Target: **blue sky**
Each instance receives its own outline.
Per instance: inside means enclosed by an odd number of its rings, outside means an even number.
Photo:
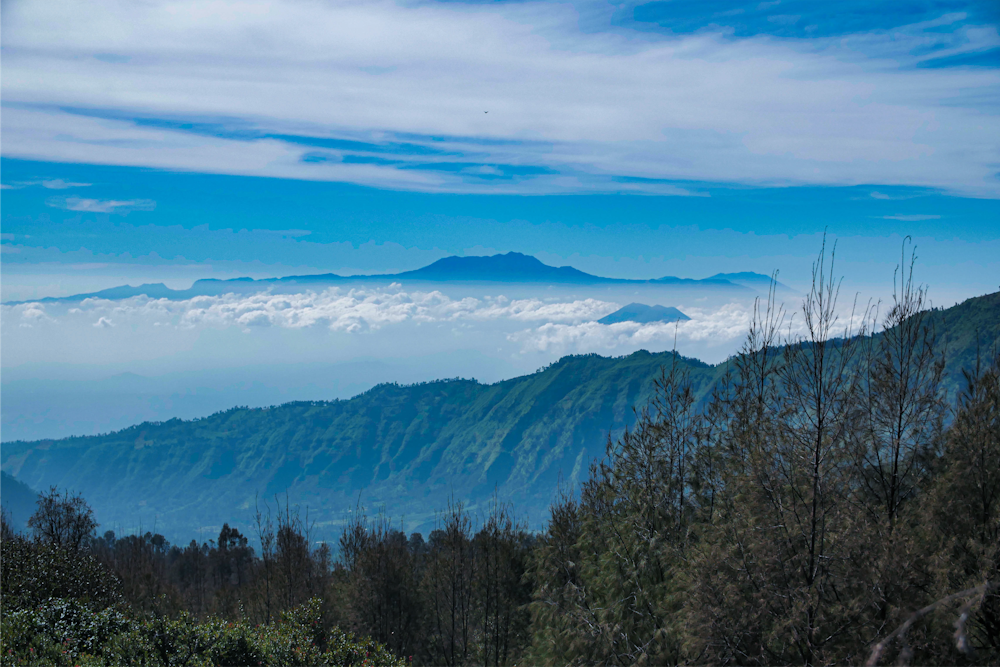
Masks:
[[[26,300],[151,281],[184,288],[197,278],[284,275],[309,272],[382,273],[418,268],[446,255],[518,251],[601,275],[636,278],[779,270],[781,281],[802,289],[825,233],[835,242],[846,295],[886,297],[907,235],[917,249],[917,279],[929,286],[932,303],[944,306],[1000,287],[1000,6],[994,1],[859,1],[449,2],[277,0],[9,1],[3,7],[0,92],[0,251],[2,300]],[[603,329],[591,321],[629,295],[430,294],[405,287],[399,292],[330,293],[277,304],[266,299],[166,307],[141,301],[65,310],[3,307],[4,401],[30,421],[64,399],[23,399],[10,382],[82,381],[125,372],[173,378],[160,388],[184,386],[186,369],[214,378],[213,362],[235,368],[253,355],[265,390],[246,400],[230,371],[211,381],[217,405],[326,397],[332,389],[311,372],[312,362],[388,364],[380,380],[462,375],[494,379],[532,370],[570,352],[626,353],[637,348],[667,349],[678,338],[665,330]],[[667,303],[695,314],[680,351],[718,361],[738,346],[747,304],[706,304],[693,299]],[[138,411],[91,424],[97,430],[170,414]],[[306,371],[294,381],[273,369],[297,364]],[[369,381],[359,370],[351,392]]]
[[[409,270],[450,254],[486,254],[515,250],[604,275],[639,278],[673,275],[698,278],[729,270],[782,271],[782,280],[802,284],[825,229],[837,238],[843,268],[858,287],[887,282],[905,234],[916,238],[922,278],[945,300],[992,289],[998,270],[1000,205],[996,199],[961,197],[931,189],[897,186],[796,186],[761,188],[713,183],[684,183],[706,196],[662,196],[639,194],[498,195],[396,191],[344,183],[176,172],[126,167],[69,164],[3,159],[4,182],[17,186],[3,191],[4,299],[19,299],[80,292],[128,282],[163,282],[182,288],[198,277],[270,276],[312,272],[375,273]]]
[[[444,255],[516,250],[604,274],[632,277],[712,274],[731,265],[766,272],[778,267],[800,280],[826,228],[862,282],[875,280],[896,257],[881,257],[907,234],[917,238],[929,278],[972,293],[991,283],[1000,216],[1000,13],[995,2],[694,2],[296,2],[261,0],[253,2],[6,3],[3,30],[3,298],[27,298],[142,279],[182,283],[203,275],[271,275],[291,270],[382,272],[416,267]]]

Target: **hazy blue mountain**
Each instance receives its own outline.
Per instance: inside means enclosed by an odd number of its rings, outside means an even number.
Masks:
[[[766,275],[753,272],[737,272],[735,273],[720,273],[710,277],[705,280],[723,280],[759,291],[767,291],[771,282],[771,277]],[[790,287],[778,281],[775,281],[776,290],[780,292],[795,292]]]
[[[8,520],[15,530],[22,532],[26,530],[28,520],[37,508],[37,492],[21,481],[6,472],[0,472],[0,502]]]
[[[423,282],[468,283],[485,282],[581,285],[635,285],[668,286],[738,293],[747,293],[756,288],[717,277],[702,280],[665,277],[648,280],[618,279],[592,275],[571,267],[554,267],[545,264],[534,257],[514,252],[490,256],[447,257],[420,269],[394,274],[341,276],[333,273],[261,279],[241,278],[223,280],[217,279],[199,279],[189,289],[174,290],[161,283],[116,287],[90,293],[61,297],[46,297],[32,302],[77,302],[89,298],[120,299],[143,295],[153,298],[188,299],[198,296],[214,296],[228,293],[247,294],[265,291],[288,292],[311,288],[320,289],[333,285],[361,282],[385,284],[400,280]],[[744,274],[763,277],[765,290],[768,278],[759,274]],[[7,302],[11,305],[25,302]]]
[[[631,303],[597,321],[602,324],[610,324],[628,321],[632,321],[637,323],[670,322],[689,320],[688,316],[676,308],[659,305],[649,305],[638,303]]]
[[[549,266],[534,257],[514,252],[482,257],[465,257],[453,256],[441,259],[423,268],[395,275],[399,278],[405,278],[434,281],[461,281],[474,282],[483,281],[580,283],[620,282],[618,280],[591,275],[568,266],[560,267]]]
[[[306,507],[324,537],[334,539],[347,511],[360,501],[372,511],[381,509],[409,530],[429,530],[436,515],[452,497],[466,501],[474,512],[485,504],[496,489],[537,527],[543,520],[560,480],[570,487],[586,477],[589,461],[603,456],[605,443],[634,421],[633,407],[646,404],[662,366],[678,362],[689,369],[696,395],[702,399],[726,369],[664,353],[639,352],[615,359],[594,355],[570,356],[533,374],[492,384],[457,379],[412,385],[382,384],[349,400],[298,402],[260,409],[235,408],[200,419],[145,423],[105,435],[2,444],[1,467],[37,489],[55,485],[84,493],[102,523],[119,531],[152,526],[180,541],[216,530],[225,521],[246,528],[256,502],[273,501],[276,493]],[[1000,343],[1000,292],[931,312],[939,349],[947,355],[947,389],[952,393],[961,380],[961,370],[974,364],[976,352]]]

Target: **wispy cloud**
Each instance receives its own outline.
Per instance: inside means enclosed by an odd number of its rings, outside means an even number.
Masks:
[[[883,219],[907,222],[916,222],[930,220],[940,219],[941,215],[929,214],[898,214],[894,215],[888,215],[882,216]]]
[[[104,200],[75,197],[52,197],[45,202],[47,206],[73,211],[96,213],[109,213],[125,215],[133,211],[153,211],[156,205],[155,201],[144,199],[122,200]]]
[[[925,59],[985,52],[1000,45],[996,27],[954,19],[805,40],[759,35],[735,37],[723,27],[708,25],[689,33],[653,32],[621,26],[594,30],[580,28],[603,10],[542,2],[460,5],[445,3],[302,3],[289,0],[256,0],[236,6],[219,0],[137,3],[115,0],[102,4],[67,2],[54,14],[33,3],[14,4],[5,15],[4,154],[26,158],[350,182],[432,192],[564,192],[628,190],[683,195],[698,191],[684,182],[847,185],[874,184],[921,186],[977,196],[1000,197],[995,171],[996,141],[982,139],[1000,136],[997,68],[920,68]],[[760,22],[790,31],[806,21],[775,14]]]
[[[24,181],[8,184],[0,184],[0,189],[20,189],[31,186],[41,186],[47,189],[59,190],[80,187],[88,187],[92,185],[91,183],[73,182],[69,182],[62,179],[47,179],[36,181]]]
[[[59,190],[78,187],[89,187],[91,183],[72,182],[68,182],[61,179],[52,179],[50,180],[45,180],[41,181],[41,184],[44,188],[49,189]]]

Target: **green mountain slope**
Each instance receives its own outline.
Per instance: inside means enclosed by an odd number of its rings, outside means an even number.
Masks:
[[[320,537],[335,538],[347,512],[359,501],[371,512],[382,508],[409,530],[428,530],[451,496],[465,501],[474,512],[496,489],[536,526],[543,522],[560,478],[570,485],[585,477],[590,460],[603,456],[605,442],[633,421],[632,407],[646,404],[661,366],[671,362],[673,354],[640,352],[615,359],[591,355],[567,357],[534,374],[486,386],[470,380],[449,380],[409,386],[381,385],[348,401],[300,402],[262,409],[236,408],[198,420],[145,423],[108,435],[3,444],[1,467],[38,489],[55,485],[84,493],[103,525],[118,530],[155,529],[175,539],[194,537],[203,527],[206,540],[224,521],[247,528],[257,497],[273,504],[276,493],[308,509]],[[956,386],[961,368],[973,363],[977,344],[987,347],[1000,341],[1000,293],[972,299],[950,309],[931,312],[941,345],[948,355],[949,387]],[[689,367],[698,393],[704,396],[726,368],[680,358]]]
[[[37,486],[59,485],[85,494],[103,524],[129,529],[156,524],[158,530],[189,535],[202,526],[216,526],[227,520],[245,526],[257,497],[272,499],[278,493],[308,508],[319,524],[338,524],[359,499],[372,511],[382,506],[394,517],[404,517],[411,528],[428,527],[452,494],[475,505],[489,497],[497,486],[540,520],[561,475],[570,484],[585,474],[590,458],[602,456],[605,440],[631,422],[631,408],[648,400],[656,373],[672,355],[640,352],[624,358],[568,357],[535,374],[487,386],[468,380],[450,380],[410,386],[382,385],[348,401],[291,403],[264,409],[233,409],[198,420],[145,423],[108,435],[48,441],[4,443],[2,467]],[[688,359],[700,386],[709,387],[716,369]]]
[[[27,521],[37,508],[37,493],[21,481],[4,471],[0,473],[0,504],[8,520],[15,531],[27,531]]]

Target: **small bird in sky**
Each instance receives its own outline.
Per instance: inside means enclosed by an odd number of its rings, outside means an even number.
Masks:
[[[488,114],[488,111],[484,111],[484,113]]]

